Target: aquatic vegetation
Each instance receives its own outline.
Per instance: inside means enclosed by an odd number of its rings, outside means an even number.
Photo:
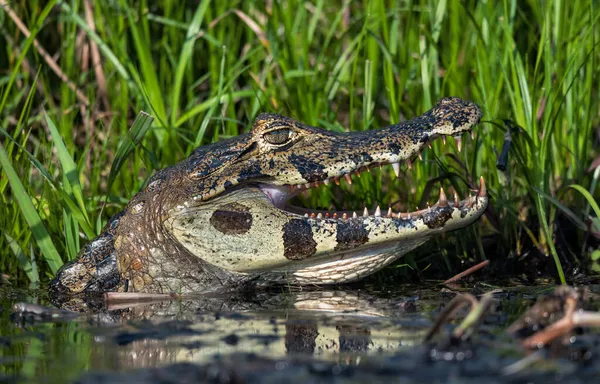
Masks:
[[[565,281],[559,255],[573,267],[585,263],[592,250],[587,241],[597,228],[597,178],[590,167],[596,155],[594,129],[600,122],[598,7],[593,1],[551,2],[466,2],[455,0],[435,2],[338,1],[230,2],[161,2],[0,1],[0,167],[0,268],[4,279],[15,282],[44,280],[75,255],[156,171],[189,155],[196,146],[246,132],[259,112],[276,112],[335,131],[373,129],[413,117],[430,108],[442,96],[457,96],[477,102],[484,110],[483,121],[459,153],[456,142],[438,143],[398,179],[388,169],[376,170],[349,185],[323,186],[304,197],[311,206],[359,209],[380,205],[404,212],[434,201],[440,186],[464,196],[477,185],[477,176],[484,175],[492,201],[486,222],[446,241],[436,242],[424,252],[405,258],[408,274],[435,264],[452,270],[456,260],[486,258],[482,235],[493,233],[496,252],[514,263],[526,262],[533,249],[554,257],[557,279]],[[555,244],[567,244],[560,253]]]

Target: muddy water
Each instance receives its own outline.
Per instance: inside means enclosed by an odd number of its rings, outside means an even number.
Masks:
[[[600,374],[599,337],[592,331],[580,333],[564,347],[536,352],[532,363],[520,364],[533,356],[503,331],[547,286],[524,289],[497,290],[493,295],[496,312],[487,316],[470,341],[450,343],[442,336],[434,342],[423,344],[423,338],[441,309],[455,294],[436,287],[405,287],[400,291],[369,293],[358,290],[316,290],[312,291],[255,293],[242,297],[197,297],[192,300],[140,304],[71,302],[63,303],[65,308],[88,311],[80,314],[51,307],[44,292],[1,290],[0,337],[0,382],[146,382],[150,383],[191,381],[234,382],[419,382],[452,380],[456,382],[535,382],[542,381],[580,382]],[[443,331],[447,333],[454,325],[448,325]]]

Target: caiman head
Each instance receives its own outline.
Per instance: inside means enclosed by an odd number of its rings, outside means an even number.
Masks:
[[[475,104],[456,98],[443,98],[429,111],[410,121],[373,131],[336,133],[308,126],[279,115],[262,114],[257,117],[250,133],[196,149],[189,158],[172,167],[159,171],[119,216],[110,223],[104,233],[87,246],[76,261],[64,267],[52,284],[53,289],[63,292],[74,292],[112,290],[146,292],[188,292],[211,291],[244,283],[330,284],[354,281],[378,270],[423,243],[435,234],[467,226],[482,215],[488,202],[483,179],[477,192],[461,201],[447,199],[442,189],[438,202],[427,209],[403,213],[377,209],[358,213],[352,211],[328,213],[288,205],[289,200],[302,191],[343,179],[351,183],[351,175],[376,166],[391,165],[397,175],[402,162],[410,163],[433,139],[445,136],[459,137],[480,121],[481,111]]]

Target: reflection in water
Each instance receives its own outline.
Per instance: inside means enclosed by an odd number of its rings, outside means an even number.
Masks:
[[[314,324],[302,325],[286,324],[285,344],[286,350],[288,354],[314,354],[316,343],[316,339],[319,334],[318,330],[318,326],[315,322]]]
[[[117,371],[139,368],[148,368],[181,362],[205,363],[217,356],[223,357],[238,353],[249,353],[272,359],[282,359],[288,356],[317,356],[327,361],[347,364],[357,361],[354,357],[382,352],[392,353],[398,349],[419,343],[430,323],[430,319],[406,310],[405,298],[381,298],[352,291],[311,291],[291,292],[259,292],[250,297],[197,297],[181,300],[146,303],[119,303],[115,305],[92,298],[70,300],[60,304],[70,312],[25,304],[11,320],[21,327],[11,327],[13,336],[26,330],[45,333],[41,348],[55,352],[36,355],[33,359],[37,368],[24,372],[22,362],[15,362],[11,369],[28,377],[43,375],[73,378],[86,369]],[[23,352],[13,349],[8,354],[24,356]],[[25,349],[34,345],[28,340],[20,346]],[[75,317],[72,311],[83,312]],[[79,362],[71,367],[68,362]],[[3,336],[12,336],[4,331]],[[5,364],[2,372],[7,372]]]
[[[595,362],[600,354],[600,346],[594,333],[577,333],[574,339],[562,347],[568,359],[553,360],[551,364],[527,367],[521,364],[525,352],[503,332],[509,318],[519,313],[530,303],[517,295],[498,292],[495,297],[500,313],[486,318],[480,335],[459,345],[445,342],[421,343],[431,325],[433,316],[449,297],[437,290],[407,289],[408,295],[397,294],[384,298],[353,291],[260,292],[248,297],[194,297],[183,300],[146,303],[109,303],[89,299],[64,301],[61,309],[31,304],[35,299],[15,293],[7,297],[0,294],[0,340],[0,382],[20,380],[26,382],[42,379],[47,382],[67,382],[80,378],[82,383],[119,382],[155,382],[207,381],[263,383],[267,381],[292,383],[325,380],[342,376],[356,382],[406,382],[407,377],[416,382],[443,381],[452,375],[462,382],[543,382],[555,380],[555,372],[571,372],[582,383],[600,373]],[[522,369],[522,376],[505,377],[504,366]],[[524,297],[536,297],[524,291]]]
[[[259,301],[241,303],[237,298],[220,299],[218,308],[212,299],[165,302],[134,306],[110,311],[114,323],[122,325],[108,339],[114,342],[106,345],[120,356],[120,368],[140,368],[185,361],[199,363],[208,361],[216,355],[222,356],[237,353],[252,353],[276,359],[284,356],[315,355],[330,361],[350,362],[349,357],[384,351],[391,352],[396,351],[400,345],[411,345],[419,342],[425,331],[414,333],[414,328],[408,333],[391,319],[412,316],[398,309],[398,300],[382,299],[344,291],[322,291],[270,294],[264,294]]]

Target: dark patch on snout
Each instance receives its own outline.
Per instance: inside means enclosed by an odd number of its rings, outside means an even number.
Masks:
[[[307,221],[300,219],[292,219],[284,225],[283,230],[284,256],[290,260],[303,260],[313,255],[316,251],[317,244],[313,237],[312,229],[310,225]]]
[[[324,172],[325,167],[320,163],[316,162],[309,158],[301,155],[297,155],[292,153],[289,157],[290,163],[294,166],[304,179],[310,182],[314,182],[324,180],[328,176],[326,172]]]
[[[235,203],[231,203],[222,206],[214,212],[210,219],[210,222],[212,226],[223,234],[232,235],[239,235],[248,232],[252,226],[253,219],[247,207],[241,204]]]
[[[237,179],[238,183],[249,180],[253,180],[262,178],[266,175],[263,174],[261,165],[257,163],[252,163],[245,166],[239,171],[239,175]]]
[[[444,207],[438,207],[434,209],[430,212],[425,213],[422,217],[425,224],[431,229],[442,228],[445,224],[452,216],[453,208],[449,206]]]
[[[368,232],[364,227],[362,222],[353,219],[343,222],[338,222],[336,240],[338,243],[334,249],[335,251],[351,249],[366,243],[369,241]]]

